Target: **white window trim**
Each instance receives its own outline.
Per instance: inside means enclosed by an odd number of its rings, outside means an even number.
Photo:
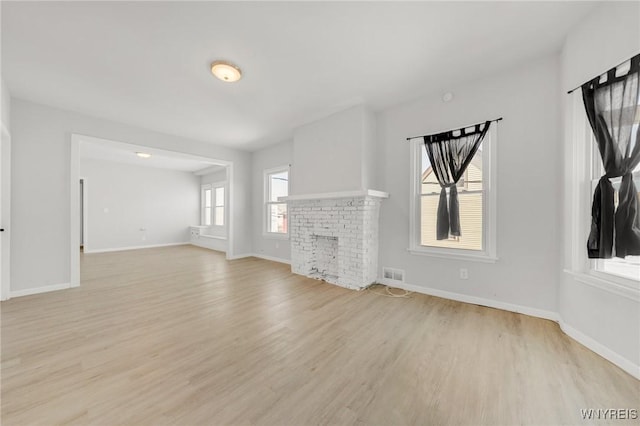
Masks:
[[[591,223],[591,208],[592,198],[598,183],[601,177],[605,172],[598,152],[597,151],[596,141],[588,121],[585,116],[584,120],[586,127],[586,140],[591,140],[588,144],[587,160],[591,167],[587,167],[588,178],[588,196],[589,202],[586,216],[587,226]],[[601,279],[607,280],[618,285],[625,285],[625,281],[630,281],[640,288],[640,283],[621,275],[604,271],[598,269],[598,264],[603,265],[604,259],[587,259],[587,267],[589,274]],[[611,183],[619,185],[622,177],[610,178]],[[634,172],[631,179],[636,180],[638,176],[638,172]]]
[[[211,184],[201,184],[200,209],[200,213],[201,218],[200,222],[201,226],[208,227],[212,225],[206,225],[206,215],[205,210],[206,212],[205,201],[205,194],[204,196],[206,190],[211,190],[212,192],[211,199],[212,203],[211,207],[211,223],[213,223],[213,213],[214,205],[213,207],[214,200],[213,198],[214,196]]]
[[[567,268],[563,271],[572,276],[579,282],[611,292],[635,300],[640,300],[640,282],[594,269],[592,260],[587,257],[586,247],[591,219],[592,187],[593,149],[587,142],[591,129],[584,108],[581,91],[576,90],[572,95],[567,116],[571,123],[570,138],[571,144],[569,154],[571,160],[567,161],[566,166],[570,168],[568,184],[566,188],[569,202],[568,212],[565,216],[565,223],[570,226],[569,235],[570,250]]]
[[[415,139],[411,141],[410,190],[410,230],[408,251],[412,254],[442,258],[473,261],[487,263],[494,263],[498,260],[496,248],[497,230],[497,134],[497,123],[492,123],[489,132],[489,143],[483,146],[483,164],[489,164],[488,171],[483,166],[483,190],[485,194],[483,206],[483,244],[484,250],[480,251],[450,248],[428,247],[420,246],[420,206],[418,202],[420,183],[421,155],[422,139]]]
[[[289,232],[283,233],[273,232],[269,232],[267,222],[268,206],[271,204],[282,204],[279,202],[273,202],[269,201],[269,182],[268,177],[272,174],[286,171],[288,174],[288,193],[290,193],[290,165],[286,165],[263,170],[263,207],[262,218],[263,226],[263,237],[267,238],[285,240],[289,240]]]
[[[228,222],[227,218],[227,208],[229,196],[228,197],[227,181],[222,181],[218,182],[208,183],[201,185],[201,205],[200,210],[201,220],[200,222],[202,227],[210,228],[214,227],[220,229],[226,228]],[[215,188],[224,188],[224,203],[223,207],[225,212],[223,225],[216,225],[215,222],[216,197],[215,192]],[[204,193],[207,189],[211,190],[211,215],[210,219],[211,223],[210,225],[205,225],[205,214]]]
[[[211,186],[212,194],[212,211],[211,226],[221,229],[226,227],[227,221],[227,197],[228,199],[227,190],[227,182],[225,181],[218,182],[209,184]],[[218,188],[224,188],[224,195],[223,206],[224,212],[223,221],[224,219],[223,225],[215,225],[216,206],[216,202],[217,198],[214,191]]]

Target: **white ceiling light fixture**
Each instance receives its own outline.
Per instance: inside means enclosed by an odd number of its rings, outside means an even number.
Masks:
[[[136,154],[138,157],[146,159],[151,158],[152,155],[150,153],[140,152],[136,152]]]
[[[242,73],[239,67],[229,62],[223,61],[216,61],[211,64],[211,71],[214,76],[221,80],[225,82],[236,82],[242,78]]]

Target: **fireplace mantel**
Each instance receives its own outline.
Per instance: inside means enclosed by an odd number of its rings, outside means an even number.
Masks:
[[[309,194],[295,195],[284,197],[279,197],[278,201],[290,201],[313,200],[335,199],[350,198],[356,198],[371,197],[385,199],[389,197],[389,193],[381,191],[369,189],[365,190],[344,191],[323,193]]]

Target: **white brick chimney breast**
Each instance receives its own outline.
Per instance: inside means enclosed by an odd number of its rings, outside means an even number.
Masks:
[[[295,129],[294,134],[289,196],[281,198],[287,201],[291,252],[291,272],[319,279],[350,289],[363,289],[377,280],[377,269],[379,230],[379,213],[381,200],[388,197],[388,193],[372,190],[378,183],[376,156],[376,115],[363,105],[358,105]]]

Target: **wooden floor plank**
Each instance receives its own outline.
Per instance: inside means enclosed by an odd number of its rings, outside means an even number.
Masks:
[[[254,424],[265,425],[350,424],[356,425],[495,424],[583,424],[580,409],[617,408],[640,409],[640,382],[563,334],[556,323],[513,313],[417,294],[407,298],[387,298],[370,291],[357,292],[291,274],[288,266],[254,258],[226,261],[222,254],[190,245],[143,250],[82,255],[82,284],[80,288],[13,299],[1,304],[1,413],[3,425],[57,424],[146,425]],[[637,419],[614,424],[638,424]]]

